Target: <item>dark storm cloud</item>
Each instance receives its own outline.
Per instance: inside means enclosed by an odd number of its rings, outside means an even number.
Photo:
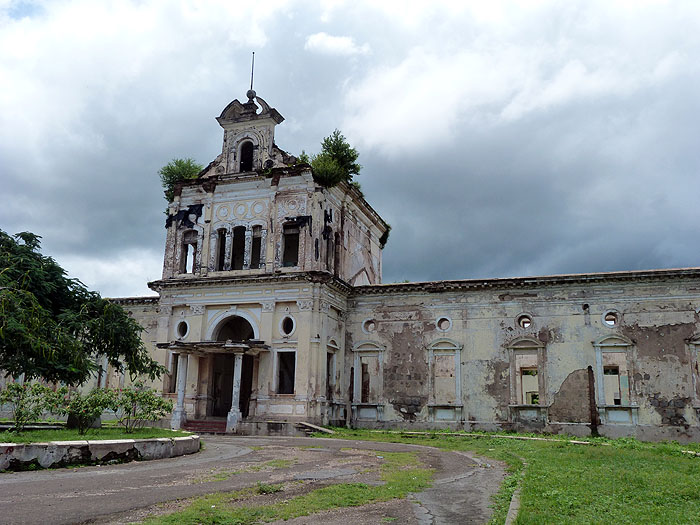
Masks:
[[[287,118],[277,130],[276,144],[294,154],[318,151],[320,140],[338,126],[361,152],[361,182],[368,200],[394,227],[384,255],[384,281],[489,277],[698,265],[700,211],[696,205],[700,152],[697,148],[700,70],[695,61],[700,45],[694,26],[700,13],[693,2],[631,4],[608,2],[483,3],[374,4],[275,2],[262,7],[234,7],[225,2],[201,5],[66,0],[18,10],[18,2],[0,3],[0,73],[7,79],[0,102],[0,159],[3,187],[0,227],[11,233],[28,229],[44,236],[44,248],[77,276],[109,296],[146,293],[145,280],[159,278],[164,238],[164,205],[157,170],[173,157],[192,157],[205,165],[220,152],[222,133],[214,118],[234,98],[242,98],[248,86],[250,51],[256,50],[255,90]]]

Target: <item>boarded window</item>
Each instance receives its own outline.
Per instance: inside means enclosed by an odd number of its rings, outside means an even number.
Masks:
[[[326,361],[326,399],[329,400],[333,399],[333,392],[335,384],[335,354],[332,352],[327,352]]]
[[[285,225],[283,231],[283,256],[282,265],[285,267],[291,267],[298,266],[299,236],[299,228],[295,225]]]
[[[231,270],[239,270],[243,269],[245,250],[245,227],[241,226],[233,228],[232,249],[232,259]]]
[[[256,269],[260,268],[261,258],[262,234],[262,226],[254,226],[252,232],[252,241],[251,250],[250,269]]]
[[[295,352],[281,352],[278,354],[279,358],[278,383],[278,394],[294,394],[295,366]]]
[[[216,261],[215,270],[220,271],[224,269],[225,259],[226,230],[220,229],[217,233],[217,244]]]
[[[432,368],[433,376],[433,396],[435,404],[456,404],[456,393],[455,354],[442,355],[437,354],[433,356],[433,364]]]
[[[247,172],[253,170],[253,162],[254,152],[253,143],[249,141],[245,141],[241,146],[240,151],[240,172]]]

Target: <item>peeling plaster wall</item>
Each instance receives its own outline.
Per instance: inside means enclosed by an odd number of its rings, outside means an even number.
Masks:
[[[497,425],[503,428],[530,428],[590,432],[591,420],[587,366],[591,366],[596,377],[602,375],[602,367],[596,361],[596,341],[605,340],[603,351],[614,350],[626,361],[629,372],[629,406],[609,407],[602,427],[642,436],[658,434],[658,427],[670,427],[669,435],[700,436],[698,430],[697,355],[688,342],[700,332],[697,309],[700,302],[696,279],[641,279],[545,286],[529,285],[526,291],[481,287],[461,291],[431,290],[432,283],[392,287],[358,287],[351,296],[346,341],[369,341],[385,347],[383,367],[383,424],[391,426],[409,422],[431,427],[439,422],[428,406],[432,385],[428,377],[430,344],[444,336],[462,345],[460,356],[461,409],[459,423],[474,428]],[[531,352],[539,370],[540,406],[518,406],[513,356],[521,352]],[[435,326],[440,317],[449,317],[451,327],[444,332]],[[606,312],[616,312],[617,326],[608,326],[603,319]],[[524,329],[516,320],[523,314],[529,315],[532,323]],[[599,391],[595,392],[598,407],[606,403]],[[616,419],[628,416],[629,423]],[[368,333],[366,326],[376,327]]]

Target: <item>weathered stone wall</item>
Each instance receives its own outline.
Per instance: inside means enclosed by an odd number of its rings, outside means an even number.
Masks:
[[[360,425],[415,423],[431,426],[450,423],[449,419],[441,420],[428,400],[440,395],[434,389],[445,385],[431,376],[430,348],[444,340],[459,348],[459,397],[453,421],[474,428],[496,424],[505,428],[527,428],[591,432],[590,385],[587,368],[593,368],[595,401],[602,414],[601,426],[642,436],[647,428],[669,427],[669,436],[699,436],[697,338],[700,331],[698,281],[697,272],[685,278],[654,273],[646,274],[612,274],[604,278],[589,276],[506,281],[435,283],[359,287],[351,294],[347,328],[349,344],[372,343],[383,349],[383,413],[380,421],[356,421]],[[537,370],[537,405],[528,404],[521,396],[519,358]],[[623,402],[606,407],[603,369],[619,383]],[[613,325],[606,323],[606,313],[616,317]],[[522,315],[528,315],[529,323],[519,324]]]

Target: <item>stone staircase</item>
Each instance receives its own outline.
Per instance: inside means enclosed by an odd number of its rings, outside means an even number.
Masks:
[[[183,430],[200,434],[224,434],[226,431],[226,419],[205,419],[203,420],[188,420],[183,426]]]

